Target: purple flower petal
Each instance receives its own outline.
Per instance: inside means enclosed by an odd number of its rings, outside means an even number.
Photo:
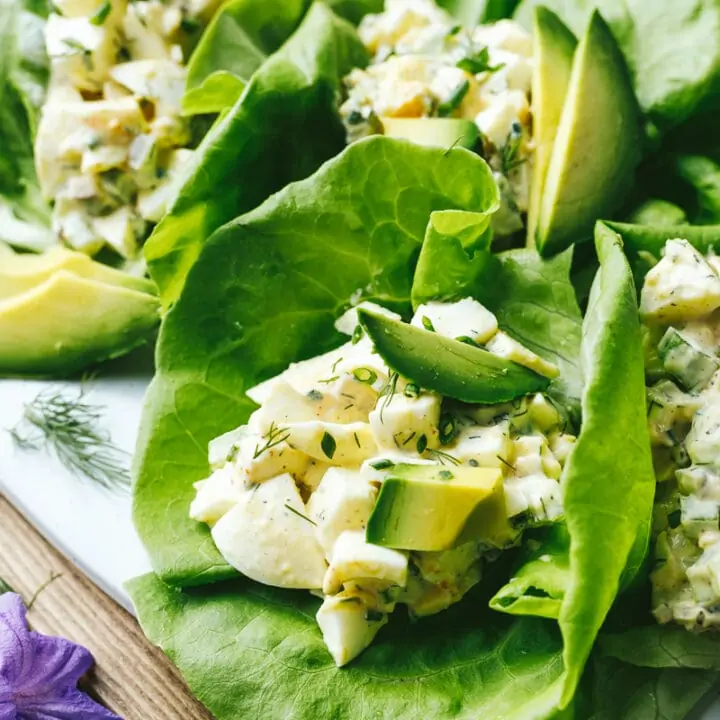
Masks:
[[[67,689],[63,695],[49,702],[39,703],[30,703],[23,706],[21,718],[29,720],[121,720],[121,718],[95,702],[86,694],[76,689]]]
[[[33,655],[33,645],[27,625],[26,616],[26,610],[21,597],[13,593],[6,593],[0,596],[0,702],[7,700],[7,696],[17,685],[32,663]]]
[[[88,650],[63,638],[49,637],[29,630],[26,618],[26,609],[19,595],[8,593],[0,596],[0,720],[121,720],[118,716],[99,705],[76,687],[79,680],[92,666],[94,661]]]

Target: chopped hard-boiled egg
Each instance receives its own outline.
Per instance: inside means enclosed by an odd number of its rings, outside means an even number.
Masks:
[[[408,559],[407,553],[368,543],[365,539],[365,532],[348,530],[340,534],[333,546],[329,567],[324,579],[323,590],[327,595],[338,592],[346,582],[354,580],[373,580],[391,586],[403,586],[407,583]]]
[[[307,515],[307,510],[291,475],[283,474],[244,492],[236,504],[220,518],[212,529],[213,540],[225,559],[244,575],[259,582],[277,587],[310,589],[322,587],[326,569],[324,554],[316,538],[314,525]]]
[[[663,258],[647,273],[641,294],[640,311],[646,322],[670,323],[680,320],[692,320],[709,314],[720,307],[720,277],[707,260],[685,240],[677,239],[667,241]]]
[[[246,492],[246,486],[232,463],[228,463],[216,471],[206,480],[196,483],[196,496],[190,507],[190,517],[200,522],[204,522],[212,526],[222,517],[233,508]]]
[[[381,402],[377,408],[370,413],[369,419],[372,432],[378,447],[385,449],[395,449],[399,450],[417,448],[436,449],[440,443],[439,426],[440,422],[442,398],[434,393],[422,392],[416,396],[403,393],[396,393],[387,397],[387,402]]]

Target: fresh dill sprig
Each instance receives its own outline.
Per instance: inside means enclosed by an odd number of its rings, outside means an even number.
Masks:
[[[397,372],[393,372],[386,383],[382,388],[378,396],[378,399],[382,398],[383,399],[379,415],[381,423],[383,422],[383,414],[385,410],[392,401],[396,391],[399,375]]]
[[[263,437],[266,441],[265,445],[262,446],[256,445],[253,456],[253,459],[257,459],[260,455],[287,440],[290,436],[290,430],[276,426],[274,422],[272,422],[267,432]]]
[[[441,465],[449,464],[457,466],[461,464],[461,461],[456,458],[448,453],[437,449],[427,449],[427,453],[439,461]]]
[[[86,402],[86,391],[83,387],[76,397],[71,397],[56,389],[49,389],[41,392],[30,402],[25,405],[21,421],[8,431],[16,445],[23,450],[45,450],[53,452],[64,466],[76,476],[87,478],[108,490],[128,489],[130,485],[129,455],[112,443],[110,435],[99,426],[105,407]]]
[[[317,523],[310,518],[287,503],[284,504],[285,509],[286,509],[314,526],[317,526]]]

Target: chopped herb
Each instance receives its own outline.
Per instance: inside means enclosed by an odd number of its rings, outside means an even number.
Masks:
[[[369,463],[371,467],[376,470],[383,470],[388,469],[394,467],[395,463],[388,459],[384,459]]]
[[[104,24],[112,10],[112,6],[110,0],[104,0],[95,13],[90,17],[90,21],[92,25],[100,26]]]
[[[315,389],[311,389],[307,394],[307,397],[311,400],[315,401],[319,401],[323,399],[324,397],[323,393],[322,393]]]
[[[415,430],[402,442],[402,446],[406,446],[416,435],[416,434]]]
[[[443,480],[452,480],[454,477],[453,473],[447,470],[443,470],[439,471],[438,476]]]
[[[396,371],[389,376],[388,380],[379,393],[379,398],[384,398],[383,402],[380,409],[380,421],[383,422],[383,414],[385,410],[389,405],[391,403],[394,396],[399,378],[399,374]]]
[[[427,316],[423,316],[422,319],[422,324],[425,329],[431,332],[435,332],[435,329],[433,324],[431,320]]]
[[[361,445],[357,432],[354,432],[353,434],[355,442],[358,448],[361,448]]]
[[[287,510],[293,513],[304,520],[308,522],[314,526],[318,525],[310,518],[293,507],[287,503],[285,503],[284,506]]]
[[[423,454],[427,448],[427,438],[425,434],[423,434],[417,439],[416,447],[418,454]]]
[[[382,612],[371,609],[367,609],[365,613],[365,620],[369,622],[379,622],[383,620],[386,615]]]
[[[342,362],[343,358],[341,357],[340,356],[333,364],[331,370],[332,373],[335,373],[336,371],[337,366]]]
[[[263,436],[267,441],[265,445],[261,447],[256,445],[255,450],[253,455],[253,459],[257,459],[260,455],[287,440],[290,436],[290,431],[284,428],[277,427],[273,421],[267,433]]]
[[[353,375],[355,379],[359,382],[371,385],[375,383],[377,379],[377,373],[370,368],[364,367],[353,369]]]
[[[485,47],[477,53],[467,56],[459,60],[456,64],[457,67],[473,75],[485,72],[495,72],[504,67],[504,62],[494,66],[490,64],[489,48]]]
[[[94,66],[92,58],[92,51],[77,41],[71,38],[64,38],[62,41],[66,47],[73,51],[71,54],[80,55],[82,56],[83,63],[88,71],[91,72],[94,70]]]
[[[358,324],[355,328],[352,335],[351,339],[351,343],[354,345],[358,343],[362,339],[364,332],[362,326]]]
[[[497,459],[511,470],[511,471],[515,472],[516,468],[509,462],[500,455],[498,455],[500,454],[496,455]]]
[[[468,459],[468,465],[472,467],[478,467],[480,466],[478,461],[474,459],[470,459],[469,461]]]
[[[520,158],[519,155],[522,145],[524,137],[524,132],[522,127],[518,122],[514,122],[512,128],[507,137],[501,153],[501,160],[502,172],[506,175],[516,168],[526,162],[526,158]]]
[[[339,379],[339,378],[338,374],[334,376],[327,379],[319,380],[318,381],[319,383],[324,384],[329,384]]]
[[[443,451],[435,449],[431,449],[427,451],[431,456],[437,459],[442,465],[449,464],[457,466],[461,465],[461,461],[455,457]]]
[[[454,440],[458,432],[457,423],[454,417],[448,413],[444,413],[441,417],[439,429],[439,433],[440,443],[443,445],[448,445]]]
[[[449,98],[445,101],[439,104],[437,108],[437,113],[439,117],[446,117],[451,116],[462,103],[470,88],[470,84],[467,79],[454,88]]]
[[[405,388],[403,392],[404,396],[411,399],[415,399],[419,397],[420,393],[420,389],[417,384],[412,383],[408,383]]]
[[[228,452],[226,456],[226,462],[234,462],[236,459],[239,452],[239,446],[233,445]]]
[[[462,25],[454,25],[448,32],[446,37],[449,38],[456,36],[462,29]]]
[[[334,438],[331,434],[326,431],[323,435],[321,442],[321,448],[324,454],[330,459],[332,459],[335,453],[336,449],[336,442]]]
[[[21,420],[9,433],[18,447],[25,450],[52,450],[63,465],[75,475],[88,478],[106,489],[126,489],[130,483],[127,454],[112,443],[109,435],[98,427],[105,407],[93,405],[85,401],[86,390],[82,389],[77,397],[71,398],[59,391],[51,389],[40,393],[35,399],[25,405]]]

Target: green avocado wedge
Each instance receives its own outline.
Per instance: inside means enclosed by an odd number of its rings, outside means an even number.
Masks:
[[[542,194],[572,71],[573,59],[578,40],[556,14],[544,7],[537,7],[534,12],[533,31],[535,42],[533,75],[532,80],[533,116],[533,129],[535,153],[527,222],[528,246],[534,246],[537,223]]]
[[[474,122],[463,118],[381,118],[385,136],[401,139],[405,139],[420,145],[433,147],[434,146],[446,148],[455,147],[473,148],[479,140],[479,131]]]
[[[155,294],[154,284],[147,279],[135,277],[92,260],[88,255],[59,247],[55,247],[42,254],[16,254],[11,250],[6,254],[0,255],[0,301],[33,289],[50,278],[57,271],[64,270],[76,276],[108,285],[149,294]]]
[[[490,404],[506,402],[528,394],[545,390],[551,382],[546,378],[517,364],[499,357],[481,348],[382,316],[359,310],[358,319],[374,344],[377,353],[383,358],[390,368],[421,387],[464,402]]]
[[[66,270],[57,270],[43,282],[30,290],[0,301],[0,375],[18,375],[67,376],[83,369],[89,365],[122,355],[145,342],[159,322],[159,301],[155,296],[76,275]]]
[[[634,178],[634,173],[641,156],[642,135],[639,109],[623,57],[607,25],[600,14],[595,11],[579,44],[574,58],[567,96],[562,112],[542,194],[535,236],[537,247],[542,255],[547,256],[560,252],[573,243],[590,238],[597,217],[611,217],[625,198]]]

